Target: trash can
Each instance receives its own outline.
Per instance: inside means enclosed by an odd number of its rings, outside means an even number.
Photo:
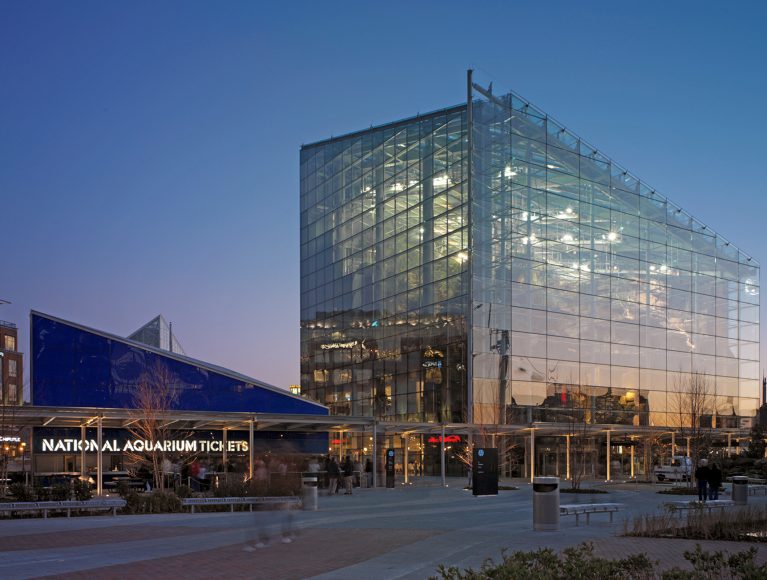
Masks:
[[[317,476],[307,476],[302,478],[302,494],[303,498],[302,505],[303,510],[308,511],[316,511],[318,508],[318,480]]]
[[[559,529],[560,509],[560,501],[559,478],[555,477],[535,477],[533,481],[533,522],[535,531],[555,531]]]
[[[732,476],[732,499],[736,505],[746,505],[748,501],[748,477],[744,476]]]

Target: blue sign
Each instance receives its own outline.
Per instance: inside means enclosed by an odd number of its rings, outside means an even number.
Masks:
[[[483,457],[485,453],[484,450],[485,449],[479,449],[478,452],[479,457]]]

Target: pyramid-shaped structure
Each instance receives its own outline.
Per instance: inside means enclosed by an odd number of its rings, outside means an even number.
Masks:
[[[184,350],[173,333],[170,325],[164,317],[160,314],[127,337],[130,339],[151,346],[172,352],[181,354],[185,354]]]

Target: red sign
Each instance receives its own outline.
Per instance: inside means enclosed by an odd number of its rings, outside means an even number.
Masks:
[[[461,443],[461,437],[457,435],[446,435],[444,442],[447,443]],[[427,443],[442,443],[442,436],[430,436]]]
[[[336,445],[340,444],[341,442],[341,440],[339,439],[333,439],[332,441],[331,439],[331,444]]]

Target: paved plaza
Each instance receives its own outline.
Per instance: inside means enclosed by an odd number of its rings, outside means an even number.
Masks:
[[[695,546],[691,540],[620,538],[625,520],[635,514],[657,512],[664,501],[679,499],[657,494],[657,485],[608,485],[609,495],[584,496],[562,495],[562,503],[619,502],[627,506],[610,524],[607,514],[592,516],[590,525],[575,526],[574,518],[562,518],[560,532],[534,532],[532,528],[532,487],[522,481],[517,491],[501,491],[498,497],[476,498],[462,488],[464,480],[455,480],[445,489],[435,485],[417,485],[393,489],[359,490],[351,496],[320,497],[320,509],[315,512],[290,511],[77,517],[0,520],[0,578],[123,578],[177,576],[188,578],[309,578],[328,579],[391,578],[428,578],[441,562],[462,567],[479,567],[487,557],[498,559],[502,551],[528,550],[548,546],[558,549],[593,540],[597,554],[615,558],[644,551],[664,567],[685,564],[681,553]],[[756,545],[760,562],[767,560],[767,549],[760,544],[729,542],[703,542],[704,548],[737,551]],[[766,504],[767,497],[750,497],[749,503]]]

